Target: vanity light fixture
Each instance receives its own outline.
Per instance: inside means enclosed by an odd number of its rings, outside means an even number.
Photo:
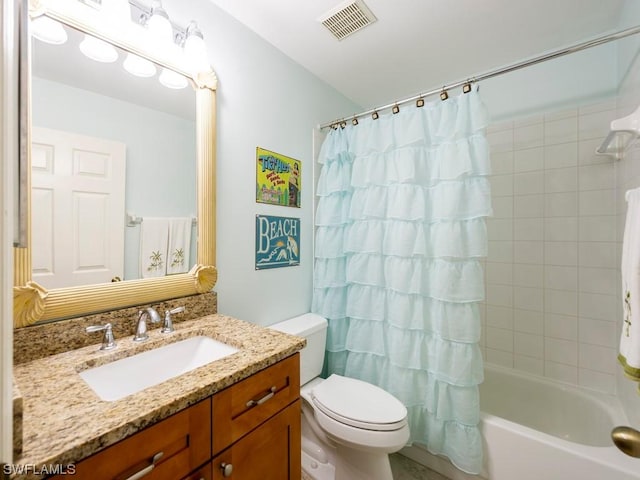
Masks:
[[[59,45],[64,44],[68,38],[67,34],[62,25],[58,22],[46,16],[42,16],[32,20],[30,27],[31,27],[31,34],[37,39],[50,44]]]
[[[150,7],[146,7],[138,0],[79,0],[99,13],[100,20],[108,23],[110,28],[125,31],[132,25],[132,4],[135,12],[142,12],[139,20],[145,28],[141,33],[151,38],[144,41],[159,51],[164,50],[176,51],[174,55],[182,54],[189,68],[183,68],[182,73],[192,73],[207,72],[211,70],[202,33],[194,20],[185,28],[174,25],[170,19],[160,0],[152,0]],[[31,33],[36,38],[47,43],[60,44],[67,42],[67,34],[62,24],[46,16],[41,16],[32,20]],[[114,46],[94,36],[86,34],[80,45],[80,49],[84,55],[98,62],[111,63],[118,59],[118,53]],[[133,75],[141,77],[153,77],[157,71],[157,66],[152,62],[132,53],[127,53],[122,67]],[[174,89],[181,89],[187,87],[189,83],[186,77],[182,74],[163,68],[158,80],[165,86]]]

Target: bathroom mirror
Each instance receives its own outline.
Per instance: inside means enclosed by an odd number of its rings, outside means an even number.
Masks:
[[[167,88],[158,81],[158,74],[146,77],[132,75],[122,67],[129,57],[123,50],[116,48],[117,60],[109,63],[94,61],[80,51],[85,34],[66,27],[67,41],[63,44],[51,44],[32,37],[31,50],[31,188],[32,280],[48,289],[109,282],[114,278],[130,280],[172,273],[186,273],[196,262],[196,166],[195,91],[185,80],[183,89]],[[144,226],[143,217],[155,217],[167,231],[170,222],[182,226],[182,261],[178,267],[168,268],[164,253],[162,271],[141,268],[141,236],[146,233],[144,241],[147,254],[157,247],[154,232]],[[64,203],[74,208],[56,208]]]
[[[187,184],[180,185],[181,197],[187,197],[180,209],[165,201],[165,210],[132,211],[129,214],[174,217],[192,214],[195,226],[191,235],[198,240],[194,242],[189,272],[153,278],[135,279],[139,261],[136,255],[126,255],[128,273],[123,274],[125,281],[83,284],[58,288],[48,288],[38,283],[38,276],[33,274],[34,260],[40,252],[35,250],[32,227],[41,211],[34,212],[31,177],[20,187],[28,192],[28,241],[26,247],[14,248],[14,326],[21,327],[40,321],[71,317],[210,291],[218,280],[215,266],[215,98],[216,78],[213,72],[195,72],[184,56],[179,55],[179,48],[150,51],[139,32],[122,29],[112,29],[101,20],[98,10],[74,1],[44,3],[32,0],[28,3],[31,20],[41,17],[58,21],[65,26],[70,38],[87,33],[120,49],[123,56],[128,52],[153,62],[159,71],[165,68],[189,78],[190,85],[183,91],[171,91],[163,86],[146,88],[143,94],[125,88],[128,99],[115,91],[98,93],[104,97],[116,97],[113,103],[125,108],[142,108],[184,126],[180,134],[169,135],[169,140],[182,144],[190,137],[191,145],[180,145],[175,151],[184,153],[174,160],[179,167],[168,173],[176,180],[176,170],[184,176],[180,181],[191,183],[191,195]],[[47,109],[57,104],[64,107],[65,103],[52,97],[66,87],[68,99],[74,96],[72,88],[79,88],[79,93],[97,89],[96,85],[83,86],[81,81],[106,75],[82,74],[78,59],[66,60],[57,62],[74,70],[73,80],[60,87],[61,74],[56,78],[43,78],[52,67],[36,63],[32,66],[31,90],[27,96],[32,103],[29,116],[23,124],[30,125],[20,133],[32,145],[38,122],[50,129],[58,121],[61,126],[53,131],[79,130],[69,126],[69,115],[48,111],[35,102],[47,102]],[[153,197],[154,184],[165,182],[157,200],[146,204],[160,203],[171,196],[165,185],[172,180],[154,178],[158,171],[149,171],[149,181],[129,185],[130,178],[125,179],[127,199],[146,194]],[[52,51],[57,45],[45,46],[35,45],[29,55],[37,62],[52,63]],[[134,251],[138,248],[140,226],[135,219],[129,218],[130,226],[126,226],[126,218],[122,218],[122,224],[129,235],[128,242]],[[30,149],[27,160],[30,172],[32,162],[42,163],[43,153]],[[93,125],[80,133],[91,133],[93,137],[111,137],[109,132],[92,131]],[[164,94],[163,106],[147,94],[154,89]],[[120,82],[102,82],[94,80],[95,84],[104,83],[109,88]],[[128,177],[144,177],[144,168]],[[105,124],[105,114],[91,123]],[[133,101],[146,105],[133,107],[124,103]],[[160,135],[158,142],[167,142],[167,135]],[[189,92],[190,98],[185,99],[184,92]],[[112,104],[106,110],[115,110]],[[67,104],[70,111],[75,107]]]

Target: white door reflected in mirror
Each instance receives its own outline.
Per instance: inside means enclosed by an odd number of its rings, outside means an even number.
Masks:
[[[32,131],[32,187],[33,279],[47,289],[109,282],[113,277],[124,277],[124,229],[126,146],[122,143],[57,130],[34,127]]]

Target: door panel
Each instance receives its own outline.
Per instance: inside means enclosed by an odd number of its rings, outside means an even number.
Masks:
[[[125,174],[126,146],[122,143],[57,130],[34,127],[32,137],[32,220],[33,242],[33,279],[48,289],[108,282],[116,275],[123,279],[124,263]]]

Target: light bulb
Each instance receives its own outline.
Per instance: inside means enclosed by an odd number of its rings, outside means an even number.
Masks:
[[[174,89],[181,89],[187,87],[188,83],[187,79],[183,75],[179,74],[174,71],[163,68],[162,72],[159,78],[160,83],[169,88]]]
[[[89,35],[85,35],[84,39],[80,44],[80,49],[84,55],[96,61],[107,63],[111,63],[116,61],[118,57],[117,51],[115,49],[112,45],[106,42]]]
[[[205,43],[201,32],[198,28],[195,22],[191,22],[187,29],[183,50],[194,72],[208,72],[211,68],[208,60]]]
[[[154,64],[148,60],[142,58],[134,54],[129,53],[123,63],[123,67],[130,73],[136,76],[143,77],[150,77],[156,74],[156,68]]]
[[[151,9],[151,15],[147,23],[147,28],[151,35],[154,36],[157,41],[166,42],[173,42],[173,28],[170,22],[168,15],[161,5],[160,1],[153,1]]]
[[[32,20],[31,25],[31,33],[33,37],[44,42],[57,45],[64,44],[68,38],[66,31],[60,23],[46,16],[41,16]]]

